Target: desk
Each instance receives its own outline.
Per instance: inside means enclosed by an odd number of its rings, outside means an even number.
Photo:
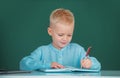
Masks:
[[[30,73],[26,73],[12,74],[6,74],[0,75],[0,78],[120,78],[120,71],[107,71],[103,70],[97,73],[93,73],[83,72],[76,72],[62,73],[47,73],[36,71],[34,71]]]

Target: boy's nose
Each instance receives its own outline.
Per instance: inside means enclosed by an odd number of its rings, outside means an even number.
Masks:
[[[63,39],[65,42],[67,40],[67,36],[64,36]]]

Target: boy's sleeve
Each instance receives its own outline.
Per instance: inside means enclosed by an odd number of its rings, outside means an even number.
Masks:
[[[41,48],[39,48],[37,49],[33,52],[32,51],[31,55],[24,57],[20,62],[20,70],[36,70],[42,68],[50,68],[50,63],[47,62],[46,64],[44,60],[41,60],[42,56]]]
[[[101,65],[99,61],[94,57],[88,57],[91,59],[92,63],[92,65],[90,69],[92,69],[99,70],[100,72],[101,66]]]

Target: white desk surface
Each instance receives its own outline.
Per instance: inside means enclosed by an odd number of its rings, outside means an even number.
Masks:
[[[120,78],[120,71],[110,70],[103,70],[97,73],[89,72],[76,72],[62,73],[48,73],[36,71],[34,71],[30,73],[24,73],[10,74],[2,74],[1,73],[0,78]]]

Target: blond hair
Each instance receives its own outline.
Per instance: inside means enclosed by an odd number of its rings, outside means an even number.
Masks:
[[[51,13],[50,18],[50,25],[52,25],[58,23],[62,23],[69,24],[74,23],[74,15],[73,14],[70,10],[66,9],[60,8],[55,10]]]

